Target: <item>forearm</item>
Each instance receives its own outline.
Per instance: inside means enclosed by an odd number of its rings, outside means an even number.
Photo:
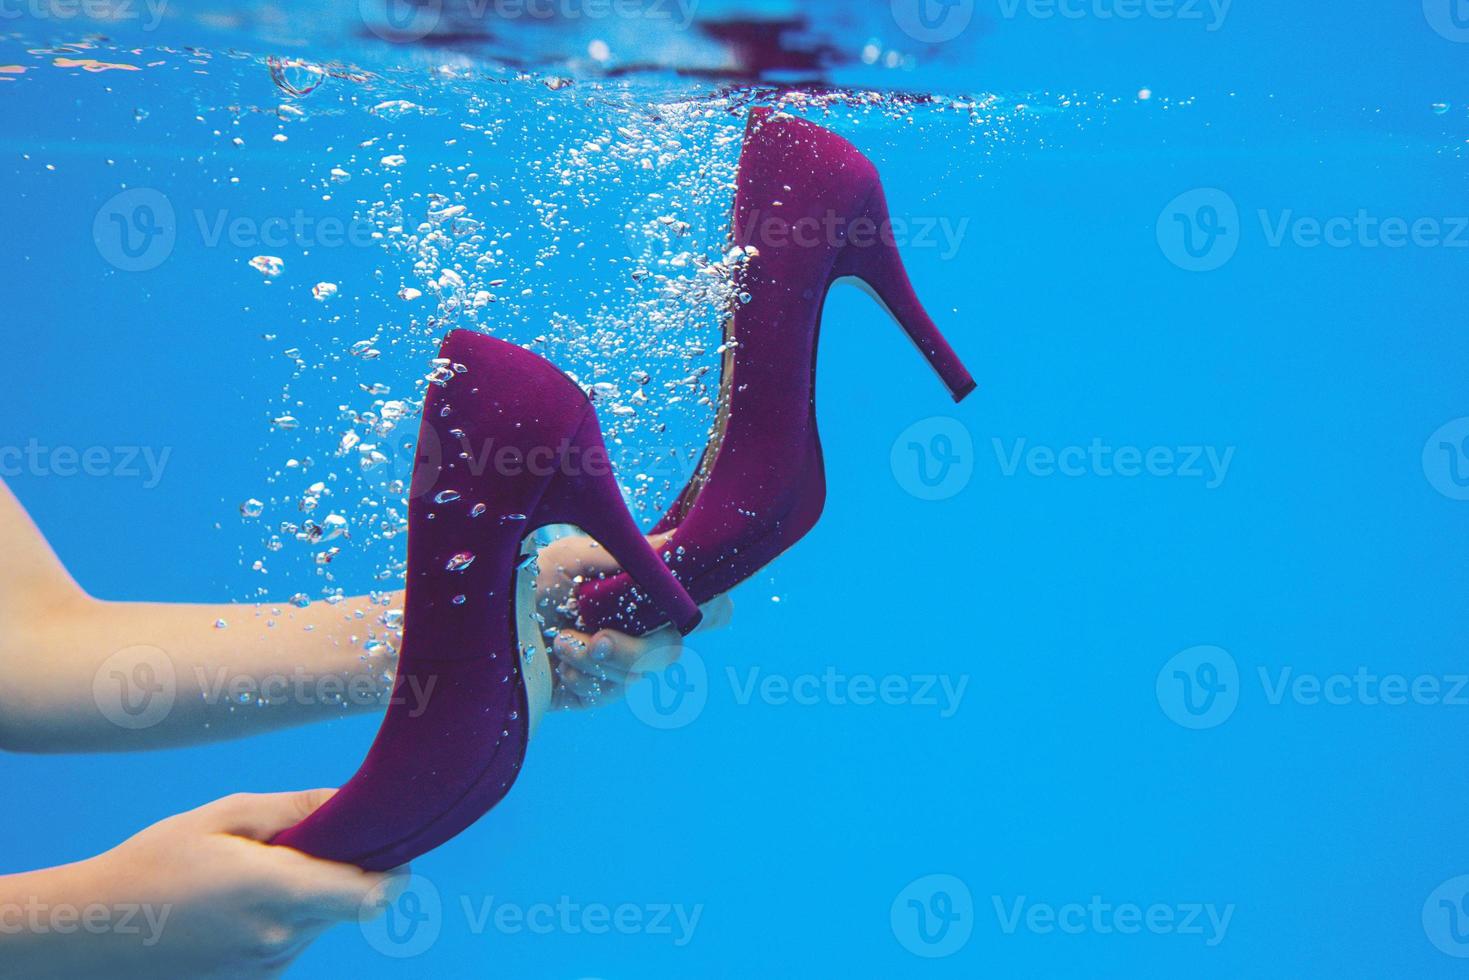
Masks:
[[[92,873],[92,862],[82,862],[50,869],[0,877],[0,957],[6,975],[36,978],[119,975],[119,968],[146,948],[143,944],[149,939],[149,923],[141,912],[113,907],[100,893]],[[129,943],[138,946],[132,957],[127,955]],[[151,916],[155,925],[159,914]]]
[[[389,594],[376,603],[366,597],[306,607],[111,603],[76,594],[37,612],[21,633],[0,640],[0,748],[34,752],[100,752],[162,748],[237,737],[386,707],[397,640],[384,615],[400,606],[400,597]]]

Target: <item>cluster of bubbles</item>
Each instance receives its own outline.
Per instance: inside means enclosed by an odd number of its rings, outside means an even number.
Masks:
[[[1001,97],[898,96],[874,92],[781,91],[757,86],[728,90],[593,83],[452,65],[366,73],[342,66],[270,59],[254,63],[275,102],[245,83],[217,133],[237,146],[287,143],[312,147],[298,186],[366,230],[367,247],[335,253],[309,248],[248,258],[249,275],[263,288],[287,290],[296,324],[271,323],[263,335],[271,355],[285,358],[289,376],[263,412],[265,452],[274,464],[265,484],[242,496],[240,518],[260,532],[259,550],[242,558],[260,577],[245,601],[268,602],[272,569],[305,562],[321,580],[315,595],[297,591],[290,603],[341,602],[367,585],[371,605],[363,641],[370,652],[390,652],[397,646],[409,491],[425,391],[455,369],[434,359],[441,339],[454,328],[491,333],[547,357],[580,384],[595,404],[630,505],[646,523],[676,500],[705,448],[719,400],[723,323],[744,295],[739,268],[751,256],[730,244],[732,202],[745,116],[753,104],[771,104],[834,127],[901,127],[941,115],[976,148],[1021,139],[1034,121],[1077,104],[1073,95],[1022,103]],[[267,141],[248,129],[275,128]]]
[[[379,247],[356,256],[364,267],[354,282],[291,267],[312,257],[260,255],[248,262],[263,282],[316,281],[289,347],[281,331],[265,335],[293,369],[268,417],[267,452],[291,454],[240,508],[242,518],[262,528],[261,554],[245,559],[260,574],[288,548],[311,555],[325,599],[339,603],[347,591],[336,573],[345,549],[371,564],[372,600],[384,608],[367,642],[396,646],[394,595],[406,572],[402,555],[415,441],[427,386],[447,380],[455,367],[434,360],[439,341],[460,327],[497,335],[543,354],[569,373],[596,403],[634,506],[652,510],[677,491],[711,417],[718,384],[710,341],[733,297],[735,257],[725,255],[726,233],[695,235],[728,219],[738,147],[727,106],[689,101],[651,107],[634,99],[602,99],[591,105],[565,81],[511,78],[480,86],[451,72],[436,72],[407,99],[369,95],[388,83],[354,80],[331,109],[359,139],[320,161],[314,181],[325,199],[346,200]],[[284,85],[281,66],[271,66],[272,78],[297,111],[280,114],[283,129],[310,123],[322,111],[311,104],[330,72],[293,64]],[[263,578],[253,599],[269,594]]]
[[[244,252],[237,281],[226,283],[264,340],[264,370],[281,385],[256,387],[267,476],[231,499],[247,531],[241,559],[250,583],[239,597],[275,620],[317,600],[337,604],[366,591],[369,609],[343,608],[364,621],[361,642],[371,652],[391,652],[397,640],[409,487],[425,391],[454,368],[434,361],[442,337],[458,327],[493,334],[546,356],[581,384],[595,404],[629,503],[646,524],[673,503],[704,452],[719,401],[722,324],[742,299],[740,267],[751,256],[730,245],[731,213],[745,117],[753,105],[772,105],[842,131],[880,154],[882,145],[935,138],[967,152],[935,157],[931,180],[974,181],[976,161],[1021,147],[1044,148],[1050,134],[1096,119],[1096,110],[1137,100],[1063,93],[1027,97],[921,94],[638,79],[549,77],[440,54],[432,64],[362,67],[200,48],[111,52],[100,38],[95,50],[138,63],[140,80],[160,85],[185,74],[209,74],[222,83],[193,93],[194,118],[220,149],[193,157],[215,187],[249,192],[285,214],[293,206],[345,220],[356,235],[350,248],[298,242]],[[289,600],[277,606],[281,578],[294,583]],[[1148,93],[1155,108],[1176,105]]]

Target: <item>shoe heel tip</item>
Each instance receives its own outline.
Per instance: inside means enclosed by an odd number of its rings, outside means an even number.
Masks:
[[[683,618],[677,627],[681,635],[686,636],[694,632],[702,622],[703,618],[703,611],[696,608],[692,614]]]
[[[972,379],[970,379],[962,385],[952,390],[952,398],[955,403],[960,403],[977,389],[977,383]]]

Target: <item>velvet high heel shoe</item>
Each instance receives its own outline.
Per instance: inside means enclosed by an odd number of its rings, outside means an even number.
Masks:
[[[394,868],[458,835],[503,798],[519,774],[529,733],[529,709],[516,630],[516,582],[523,541],[542,525],[575,524],[600,542],[650,594],[661,614],[689,633],[699,623],[700,610],[646,541],[627,508],[609,462],[595,411],[580,388],[547,361],[519,347],[469,331],[455,331],[444,341],[438,382],[428,392],[410,493],[405,628],[393,700],[374,743],[358,772],[327,804],[271,842],[323,858],[379,871]]]
[[[895,244],[886,200],[876,168],[849,142],[817,125],[763,108],[751,113],[739,166],[732,242],[747,255],[741,286],[749,296],[726,324],[720,406],[713,436],[694,477],[652,533],[672,532],[663,555],[696,601],[704,602],[745,581],[813,528],[825,503],[825,482],[814,404],[815,359],[825,297],[833,283],[848,278],[864,286],[892,314],[958,401],[974,390],[975,384],[914,293]],[[612,628],[640,636],[667,621],[626,574],[585,583],[577,592],[578,614],[585,629]]]

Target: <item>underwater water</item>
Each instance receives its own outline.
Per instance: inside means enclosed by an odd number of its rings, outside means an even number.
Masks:
[[[814,532],[736,592],[732,626],[693,638],[683,662],[639,700],[546,721],[513,793],[473,829],[413,865],[420,880],[383,924],[338,927],[310,948],[291,975],[603,977],[774,976],[1450,977],[1469,953],[1465,780],[1453,752],[1468,727],[1469,346],[1462,286],[1469,254],[1469,94],[1462,79],[1469,20],[1452,2],[1295,10],[1278,4],[962,3],[657,4],[618,16],[508,19],[472,4],[148,5],[118,2],[107,16],[67,16],[40,2],[12,8],[0,25],[0,226],[5,230],[0,471],[84,588],[103,599],[239,602],[239,619],[291,630],[291,604],[386,592],[402,584],[405,482],[437,338],[456,326],[488,331],[549,356],[592,391],[631,503],[651,523],[698,462],[718,397],[720,321],[737,294],[725,240],[745,113],[771,103],[853,140],[882,171],[915,286],[981,385],[956,407],[895,326],[857,289],[837,288],[827,307],[817,386],[830,500]],[[230,793],[337,785],[353,773],[378,724],[368,716],[206,747],[136,755],[0,758],[6,805],[0,872],[88,857],[156,820]],[[396,644],[394,609],[380,604],[363,617],[363,652]],[[62,463],[63,449],[101,451],[89,472]]]

